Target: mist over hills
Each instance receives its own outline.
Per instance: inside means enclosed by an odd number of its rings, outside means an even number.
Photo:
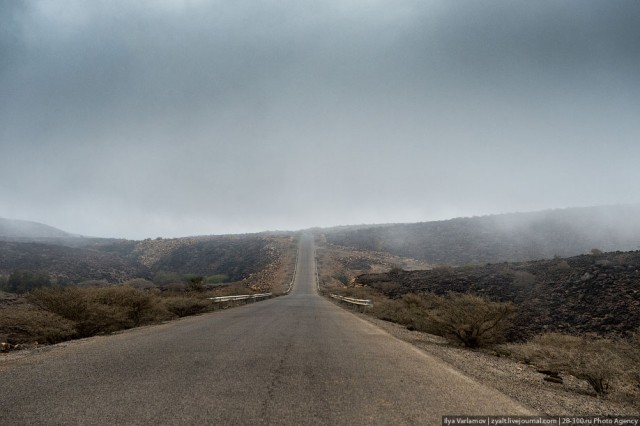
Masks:
[[[40,223],[28,221],[0,218],[0,239],[5,240],[31,240],[57,238],[72,238],[77,236],[66,232],[51,226]]]
[[[603,251],[630,251],[640,249],[640,205],[629,205],[553,210],[529,213],[517,213],[420,223],[343,227],[322,230],[314,229],[314,233],[322,233],[329,243],[362,249],[387,252],[397,256],[419,259],[429,263],[457,265],[523,261],[574,256],[590,252],[594,248]],[[0,219],[0,274],[9,274],[18,269],[45,272],[72,282],[84,279],[105,279],[111,282],[119,282],[136,277],[148,277],[158,271],[172,271],[184,274],[224,274],[236,281],[258,271],[271,261],[274,244],[282,235],[259,234],[191,237],[140,241],[82,237],[40,223]]]
[[[640,249],[640,205],[625,205],[561,209],[526,213],[515,213],[409,224],[376,225],[367,228],[359,227],[354,229],[336,228],[323,230],[328,243],[390,253],[398,256],[414,258],[437,264],[462,265],[472,263],[478,264],[511,261],[523,261],[573,256],[590,252],[594,248],[603,251],[627,251]]]

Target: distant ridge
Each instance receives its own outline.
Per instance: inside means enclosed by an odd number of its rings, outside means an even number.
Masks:
[[[366,227],[323,229],[327,242],[339,245],[390,253],[397,256],[415,258],[435,264],[442,263],[454,265],[523,261],[552,258],[556,256],[567,257],[588,253],[593,249],[604,251],[627,251],[640,249],[640,205],[620,205],[561,209],[524,213],[514,213],[408,224],[394,224]]]
[[[41,223],[21,220],[16,220],[0,218],[0,239],[35,240],[54,238],[72,238],[78,236],[66,232],[54,227],[47,225]]]

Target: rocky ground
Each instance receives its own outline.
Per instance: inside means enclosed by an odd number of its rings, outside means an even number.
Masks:
[[[526,338],[544,331],[554,331],[577,334],[584,333],[595,333],[607,336],[626,335],[640,328],[640,251],[628,252],[598,253],[568,258],[529,262],[492,264],[481,266],[452,268],[440,267],[423,271],[400,271],[359,275],[353,285],[368,286],[379,290],[389,297],[395,298],[407,293],[433,292],[439,294],[457,292],[478,294],[493,300],[515,302],[518,306],[518,316],[515,323],[520,335],[513,337]]]
[[[261,293],[268,292],[281,293],[286,291],[292,278],[297,258],[297,245],[294,239],[287,237],[280,240],[278,244],[270,244],[267,248],[269,263],[261,270],[244,279],[242,283],[252,290]]]
[[[431,265],[417,260],[395,256],[385,253],[328,244],[322,239],[318,239],[316,253],[320,274],[321,283],[325,287],[341,286],[353,283],[357,276],[368,273],[385,273],[394,268],[400,268],[407,271],[412,270],[429,269]]]

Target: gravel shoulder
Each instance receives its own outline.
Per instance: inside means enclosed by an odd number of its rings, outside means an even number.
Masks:
[[[537,371],[535,367],[489,353],[480,351],[474,351],[451,345],[444,338],[416,331],[411,331],[400,325],[378,319],[369,315],[354,312],[354,314],[372,323],[395,337],[412,344],[423,351],[444,361],[456,369],[484,384],[498,390],[519,402],[541,413],[550,415],[585,416],[640,416],[638,405],[634,407],[631,402],[627,403],[606,398],[598,398],[590,389],[588,384],[571,376],[563,376],[564,384],[549,383],[543,380],[545,376]]]

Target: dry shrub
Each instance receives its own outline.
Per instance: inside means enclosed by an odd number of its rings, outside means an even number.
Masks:
[[[127,281],[122,284],[124,285],[143,290],[147,290],[156,289],[157,287],[154,283],[146,279],[142,278],[135,278]]]
[[[439,297],[433,294],[425,295],[419,295],[411,293],[403,295],[400,299],[392,300],[386,299],[375,303],[372,312],[376,316],[381,319],[405,325],[408,329],[426,332],[432,332],[431,323],[429,320],[429,311],[437,305]]]
[[[208,292],[208,294],[202,294],[199,296],[193,296],[196,297],[203,297],[207,296],[214,297],[224,296],[243,295],[252,294],[253,291],[247,287],[245,283],[241,282],[237,282],[232,284],[221,286],[219,286]]]
[[[159,321],[171,318],[170,314],[156,296],[144,291],[126,286],[115,286],[101,289],[99,289],[89,296],[91,302],[113,307],[118,307],[124,309],[127,320],[135,327],[140,325]]]
[[[201,298],[185,296],[170,296],[163,299],[163,303],[167,310],[175,315],[182,317],[197,314],[211,310],[212,305],[210,301]]]
[[[429,327],[432,333],[457,340],[466,347],[475,348],[496,343],[501,341],[510,327],[515,311],[515,306],[511,303],[492,302],[479,296],[453,293],[437,300],[437,306],[429,315]]]
[[[79,283],[74,286],[78,287],[107,287],[113,285],[108,282],[109,281],[102,279],[104,280],[86,280]]]
[[[453,293],[446,296],[440,296],[432,293],[420,294],[409,293],[396,300],[381,298],[374,302],[374,306],[371,313],[381,319],[405,325],[409,329],[421,331],[449,338],[457,341],[470,348],[475,348],[492,344],[502,341],[511,325],[511,321],[515,314],[515,306],[511,303],[492,302],[479,296]]]
[[[29,298],[31,302],[40,307],[63,317],[75,323],[75,327],[80,337],[87,337],[99,333],[120,330],[129,326],[125,309],[116,305],[108,305],[94,301],[93,296],[103,288],[87,288],[83,289],[72,287],[58,289],[43,289],[32,292]]]
[[[166,291],[177,293],[184,292],[186,291],[186,283],[180,282],[172,282],[174,283],[169,283],[162,286],[162,288]]]
[[[111,332],[165,319],[171,318],[171,315],[162,304],[158,303],[158,298],[139,290],[124,286],[116,286],[101,288],[78,288],[74,287],[47,289],[39,289],[32,292],[29,298],[32,303],[44,309],[57,314],[75,323],[75,327],[80,337],[85,337],[100,333]]]
[[[29,343],[55,343],[73,338],[77,333],[74,326],[74,322],[64,318],[54,313],[31,307],[25,306],[13,306],[1,310],[0,321],[0,340],[5,341],[10,344]]]
[[[588,382],[598,395],[608,394],[614,382],[625,379],[631,374],[638,371],[638,347],[631,342],[616,342],[603,338],[567,335],[559,333],[546,333],[537,336],[527,343],[516,345],[509,345],[510,352],[525,362],[533,364],[541,368],[559,373],[566,373]]]

